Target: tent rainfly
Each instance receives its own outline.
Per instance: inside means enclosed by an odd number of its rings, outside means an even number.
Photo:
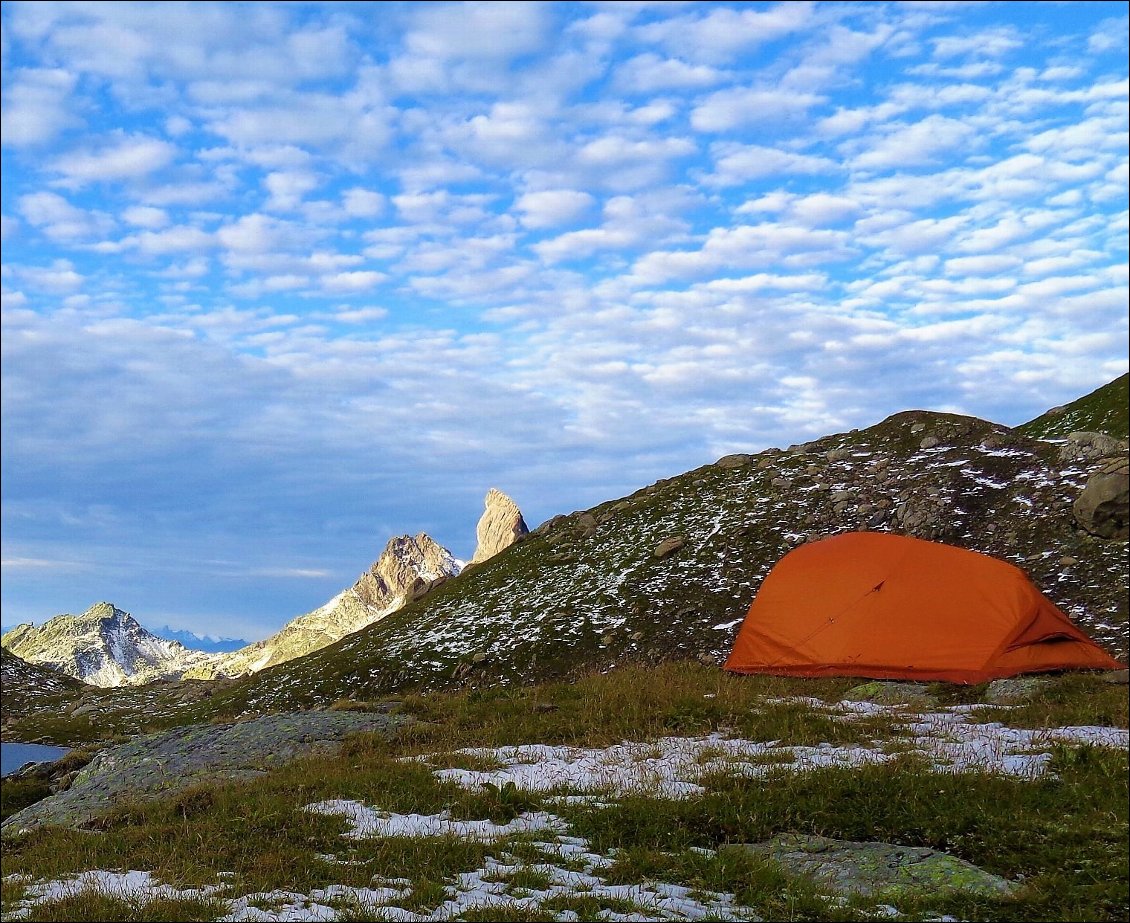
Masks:
[[[1018,674],[1075,669],[1122,669],[1039,590],[1019,568],[999,559],[957,547],[889,533],[861,532],[841,534],[799,546],[784,556],[766,577],[739,631],[725,669],[735,672],[803,676],[842,676],[977,683]]]

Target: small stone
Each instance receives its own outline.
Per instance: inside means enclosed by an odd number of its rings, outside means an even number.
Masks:
[[[926,425],[923,423],[916,423],[911,426],[910,431],[913,434],[917,434],[924,431],[926,429]]]
[[[939,444],[939,440],[933,436],[927,436],[920,441],[920,449],[929,449],[935,447]]]

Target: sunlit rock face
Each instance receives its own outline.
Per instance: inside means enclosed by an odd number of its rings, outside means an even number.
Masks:
[[[475,564],[483,562],[513,544],[529,532],[520,510],[511,498],[495,488],[490,488],[485,499],[485,510],[478,523],[476,531],[477,546],[470,563]]]
[[[185,675],[191,678],[211,678],[217,676],[236,676],[261,670],[269,666],[296,658],[328,645],[390,614],[459,572],[460,564],[449,551],[423,532],[414,537],[406,535],[391,538],[378,559],[354,584],[317,609],[294,619],[275,635],[230,653],[219,655]]]

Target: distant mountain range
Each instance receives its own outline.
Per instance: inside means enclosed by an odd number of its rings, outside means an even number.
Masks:
[[[288,622],[277,634],[259,642],[185,646],[179,639],[201,641],[189,632],[174,632],[176,640],[145,629],[133,616],[107,602],[100,602],[80,615],[60,614],[38,627],[24,623],[2,634],[0,645],[26,662],[65,674],[92,685],[107,687],[144,684],[160,679],[206,679],[241,676],[305,655],[389,615],[407,603],[419,599],[460,572],[464,564],[424,533],[393,537],[377,560],[354,584],[317,609]],[[518,507],[504,494],[492,488],[487,494],[484,512],[477,526],[476,562],[487,560],[528,532]]]
[[[230,652],[246,646],[249,642],[243,639],[225,638],[216,638],[208,636],[202,636],[186,630],[177,630],[167,626],[163,626],[152,630],[153,634],[166,639],[176,641],[185,647],[210,653],[219,653]]]

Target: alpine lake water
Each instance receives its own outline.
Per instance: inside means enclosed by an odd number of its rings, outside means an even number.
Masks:
[[[0,742],[0,776],[7,776],[29,762],[50,762],[58,759],[68,752],[69,748],[36,744],[30,744],[10,742]]]

